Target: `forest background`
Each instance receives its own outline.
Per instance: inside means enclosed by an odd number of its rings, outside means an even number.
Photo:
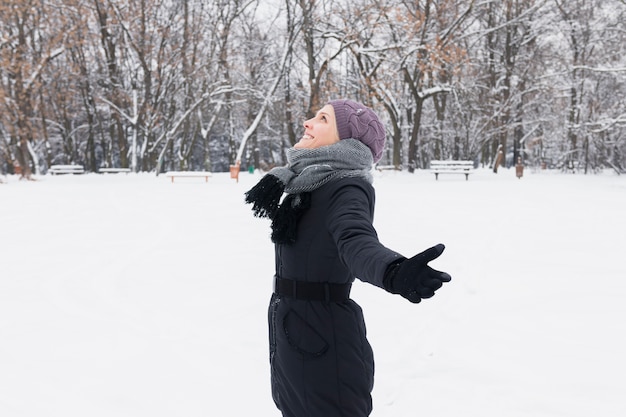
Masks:
[[[4,0],[0,5],[0,174],[45,174],[52,164],[79,164],[92,173],[103,167],[126,167],[135,172],[163,172],[167,170],[226,171],[239,160],[242,168],[268,168],[285,163],[284,151],[300,138],[303,122],[331,98],[353,98],[373,107],[386,122],[388,139],[382,163],[411,171],[427,167],[431,159],[467,159],[494,168],[515,163],[587,173],[606,168],[622,173],[626,167],[626,2],[622,0],[425,0],[272,0]]]

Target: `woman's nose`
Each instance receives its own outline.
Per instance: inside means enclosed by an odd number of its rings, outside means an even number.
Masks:
[[[312,125],[311,123],[312,119],[307,119],[309,120],[305,120],[303,124],[304,128],[307,129],[311,127]]]

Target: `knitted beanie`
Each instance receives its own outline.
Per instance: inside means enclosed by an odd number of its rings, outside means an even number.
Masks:
[[[385,142],[386,134],[385,128],[374,111],[360,103],[351,100],[343,99],[338,100],[332,100],[328,104],[332,105],[335,113],[335,117],[340,140],[351,138],[356,139],[360,141],[370,148],[375,163],[381,159]]]

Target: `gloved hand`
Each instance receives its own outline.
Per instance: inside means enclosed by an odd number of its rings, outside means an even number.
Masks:
[[[447,273],[438,271],[431,268],[427,264],[441,255],[445,247],[443,244],[439,244],[420,253],[409,259],[403,259],[390,264],[385,273],[383,280],[383,285],[386,290],[395,294],[399,294],[413,303],[419,303],[422,299],[432,297],[437,289],[441,288],[442,284],[451,280],[451,276]]]

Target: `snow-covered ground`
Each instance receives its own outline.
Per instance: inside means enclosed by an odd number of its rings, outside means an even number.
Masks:
[[[184,178],[172,183],[162,175],[122,175],[45,176],[32,183],[9,176],[0,187],[0,415],[6,417],[279,416],[270,396],[266,317],[273,270],[273,255],[268,221],[254,218],[242,196],[261,176],[245,172],[237,183],[226,174],[214,174],[211,180]],[[608,173],[589,176],[527,171],[520,181],[511,170],[477,172],[467,181],[461,176],[441,176],[438,182],[430,173],[376,173],[377,208],[375,225],[382,243],[408,256],[442,241],[448,248],[432,266],[449,272],[453,278],[434,298],[416,305],[361,282],[354,285],[353,298],[363,306],[377,365],[373,417],[403,416],[550,417],[626,416],[626,331],[626,177]]]

